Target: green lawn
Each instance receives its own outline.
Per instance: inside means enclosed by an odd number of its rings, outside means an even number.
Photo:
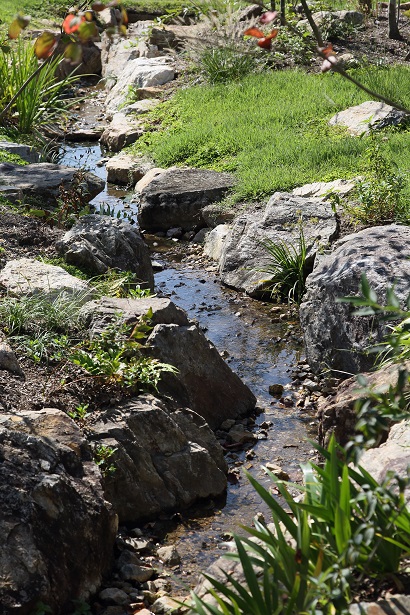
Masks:
[[[220,86],[198,86],[180,91],[155,114],[162,122],[162,130],[149,134],[133,146],[132,150],[149,152],[159,166],[186,165],[205,167],[234,172],[239,178],[234,200],[256,199],[278,190],[286,190],[308,182],[356,176],[360,171],[362,153],[368,145],[368,140],[349,136],[344,130],[327,127],[327,120],[338,111],[367,100],[368,96],[335,74],[314,75],[296,71],[281,71],[250,76],[239,83],[231,83]],[[378,87],[405,103],[410,104],[410,70],[402,67],[357,73],[370,84],[376,81]],[[409,131],[390,133],[385,148],[405,173],[410,169]]]
[[[1,0],[1,6],[0,23],[7,23],[19,12],[32,16],[33,20],[48,18],[57,20],[63,17],[68,9],[78,3],[67,0]],[[190,3],[179,0],[127,0],[123,3],[126,8],[134,8],[143,11],[154,11],[163,14],[179,11]]]

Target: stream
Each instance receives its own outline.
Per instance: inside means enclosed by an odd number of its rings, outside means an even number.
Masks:
[[[291,481],[297,482],[301,480],[300,464],[312,457],[314,452],[308,438],[315,439],[315,423],[312,416],[296,407],[291,382],[291,369],[303,358],[300,334],[296,319],[271,304],[255,300],[222,286],[217,279],[214,265],[204,267],[201,259],[189,254],[190,244],[150,236],[146,238],[152,251],[152,257],[163,269],[155,274],[156,292],[169,297],[195,320],[232,368],[251,389],[257,398],[258,414],[255,418],[254,432],[258,439],[242,451],[228,452],[227,460],[234,475],[225,498],[217,501],[208,501],[190,510],[156,522],[154,533],[158,539],[176,545],[182,561],[180,569],[175,571],[174,588],[184,585],[195,585],[198,574],[227,549],[232,532],[243,533],[240,525],[250,525],[256,513],[261,512],[269,520],[268,511],[244,476],[243,468],[249,471],[263,484],[269,488],[270,482],[261,466],[269,462],[277,464],[288,474]],[[105,166],[98,162],[105,157],[97,143],[66,145],[58,163],[73,166],[84,166],[105,180]],[[104,204],[116,212],[125,210],[128,215],[135,216],[136,208],[132,194],[110,185],[91,202],[98,214],[100,205]],[[282,384],[285,388],[282,400],[269,395],[269,386],[273,384]]]

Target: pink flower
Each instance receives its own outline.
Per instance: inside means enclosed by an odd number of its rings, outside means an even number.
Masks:
[[[275,19],[276,19],[278,15],[277,11],[267,11],[261,15],[260,20],[259,20],[261,24],[267,24],[271,22]]]

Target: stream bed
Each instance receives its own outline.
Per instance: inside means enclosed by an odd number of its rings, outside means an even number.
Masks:
[[[190,244],[150,236],[148,240],[153,259],[160,262],[163,269],[155,274],[156,292],[169,297],[195,320],[231,367],[252,390],[258,400],[254,431],[258,439],[242,450],[227,452],[227,460],[231,469],[231,479],[225,499],[206,501],[188,511],[158,520],[152,533],[162,542],[176,545],[182,561],[181,565],[174,573],[174,587],[195,585],[198,574],[226,550],[232,532],[244,533],[240,526],[251,524],[256,513],[261,512],[269,521],[268,512],[263,503],[251,487],[243,472],[244,467],[267,487],[271,484],[262,467],[269,462],[278,464],[295,483],[301,480],[300,464],[312,457],[314,453],[308,438],[315,439],[315,423],[313,417],[296,407],[291,384],[291,370],[302,357],[302,347],[296,318],[268,303],[257,301],[222,286],[217,278],[215,264],[204,268],[201,258],[189,257]],[[58,163],[72,166],[85,167],[105,179],[105,166],[99,162],[105,157],[97,143],[66,145]],[[98,214],[101,203],[115,212],[124,210],[135,219],[136,209],[132,193],[109,186],[91,202]],[[281,384],[286,388],[281,399],[269,395],[269,385]]]

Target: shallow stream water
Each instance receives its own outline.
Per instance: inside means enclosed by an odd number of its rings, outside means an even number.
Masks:
[[[262,467],[267,462],[274,462],[287,472],[292,481],[299,481],[301,477],[300,464],[313,455],[309,441],[309,429],[314,430],[313,419],[298,409],[292,401],[291,378],[290,370],[302,356],[296,322],[290,322],[288,318],[281,319],[276,311],[272,312],[272,304],[256,301],[223,287],[219,282],[214,272],[206,270],[198,264],[179,262],[175,257],[175,243],[170,240],[149,238],[154,259],[162,263],[163,270],[155,274],[156,292],[170,297],[179,306],[186,310],[190,318],[195,319],[231,367],[253,391],[258,400],[259,415],[255,419],[255,429],[258,439],[252,446],[252,452],[245,450],[227,453],[230,467],[238,467],[238,481],[229,485],[226,497],[218,501],[206,502],[187,512],[159,522],[160,537],[170,544],[175,543],[182,558],[182,567],[174,575],[188,585],[194,584],[199,572],[203,570],[224,551],[231,532],[243,533],[241,524],[250,525],[256,512],[268,513],[260,499],[250,486],[242,471],[244,467],[268,487],[270,483]],[[72,166],[84,166],[105,179],[105,167],[97,164],[104,157],[97,143],[68,145],[58,162]],[[135,217],[136,205],[131,202],[133,195],[115,187],[109,187],[91,202],[98,209],[101,203],[107,204],[116,211],[124,210]],[[285,385],[283,402],[269,395],[269,387],[272,383]],[[181,246],[180,256],[185,252]],[[312,430],[310,437],[315,438]]]

